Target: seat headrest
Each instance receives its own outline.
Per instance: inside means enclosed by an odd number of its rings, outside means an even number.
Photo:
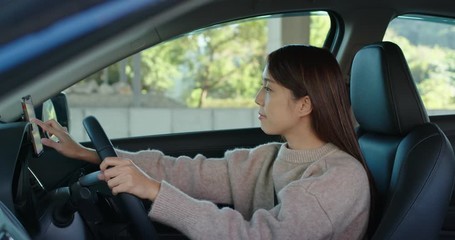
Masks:
[[[407,133],[416,126],[430,121],[425,110],[421,99],[411,75],[408,65],[400,48],[396,44],[389,42],[382,42],[362,47],[355,56],[351,68],[351,102],[354,114],[359,124],[360,130],[374,133],[392,135],[403,135]]]

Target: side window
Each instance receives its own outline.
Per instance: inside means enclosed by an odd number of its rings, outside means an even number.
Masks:
[[[394,19],[390,24],[385,35],[384,40],[397,43],[402,49],[406,58],[416,85],[429,115],[451,114],[455,114],[455,19],[450,19],[437,17],[416,15],[406,15]]]
[[[330,16],[325,12],[311,12],[302,14],[280,15],[254,18],[222,24],[188,34],[179,38],[159,44],[127,58],[95,73],[66,90],[72,120],[71,134],[79,141],[88,140],[81,123],[84,117],[91,115],[96,116],[105,129],[109,137],[113,138],[193,131],[202,131],[224,129],[246,128],[259,126],[254,98],[259,87],[267,53],[287,44],[309,44],[322,47],[330,28]]]

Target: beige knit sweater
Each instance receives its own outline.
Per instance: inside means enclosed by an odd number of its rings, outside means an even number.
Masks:
[[[361,239],[366,231],[368,220],[370,199],[368,179],[365,171],[359,162],[351,156],[329,143],[317,149],[305,150],[289,150],[286,144],[270,143],[251,149],[237,149],[226,152],[224,158],[206,158],[201,155],[191,158],[183,156],[176,158],[163,155],[160,151],[151,150],[134,153],[118,151],[119,156],[129,158],[146,173],[162,182],[160,190],[149,214],[152,219],[174,227],[192,239]],[[211,202],[232,204],[234,208],[219,208]],[[274,206],[274,185],[278,196],[278,204]]]

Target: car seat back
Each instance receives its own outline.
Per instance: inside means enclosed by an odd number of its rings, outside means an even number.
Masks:
[[[360,147],[374,180],[376,191],[375,203],[371,227],[375,230],[371,239],[436,239],[440,231],[448,208],[454,182],[455,162],[453,150],[446,136],[437,125],[430,123],[405,59],[401,50],[396,44],[389,42],[382,42],[362,47],[354,57],[351,70],[351,101],[354,114],[358,124],[358,134]]]

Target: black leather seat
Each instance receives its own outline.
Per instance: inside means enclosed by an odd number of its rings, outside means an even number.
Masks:
[[[455,160],[453,150],[446,136],[437,125],[430,123],[402,52],[396,44],[389,42],[382,42],[364,47],[354,57],[351,72],[351,98],[354,115],[359,124],[358,129],[359,143],[376,185],[377,190],[376,205],[376,212],[373,216],[377,221],[377,228],[371,239],[437,239],[448,208],[453,186],[455,169]]]

